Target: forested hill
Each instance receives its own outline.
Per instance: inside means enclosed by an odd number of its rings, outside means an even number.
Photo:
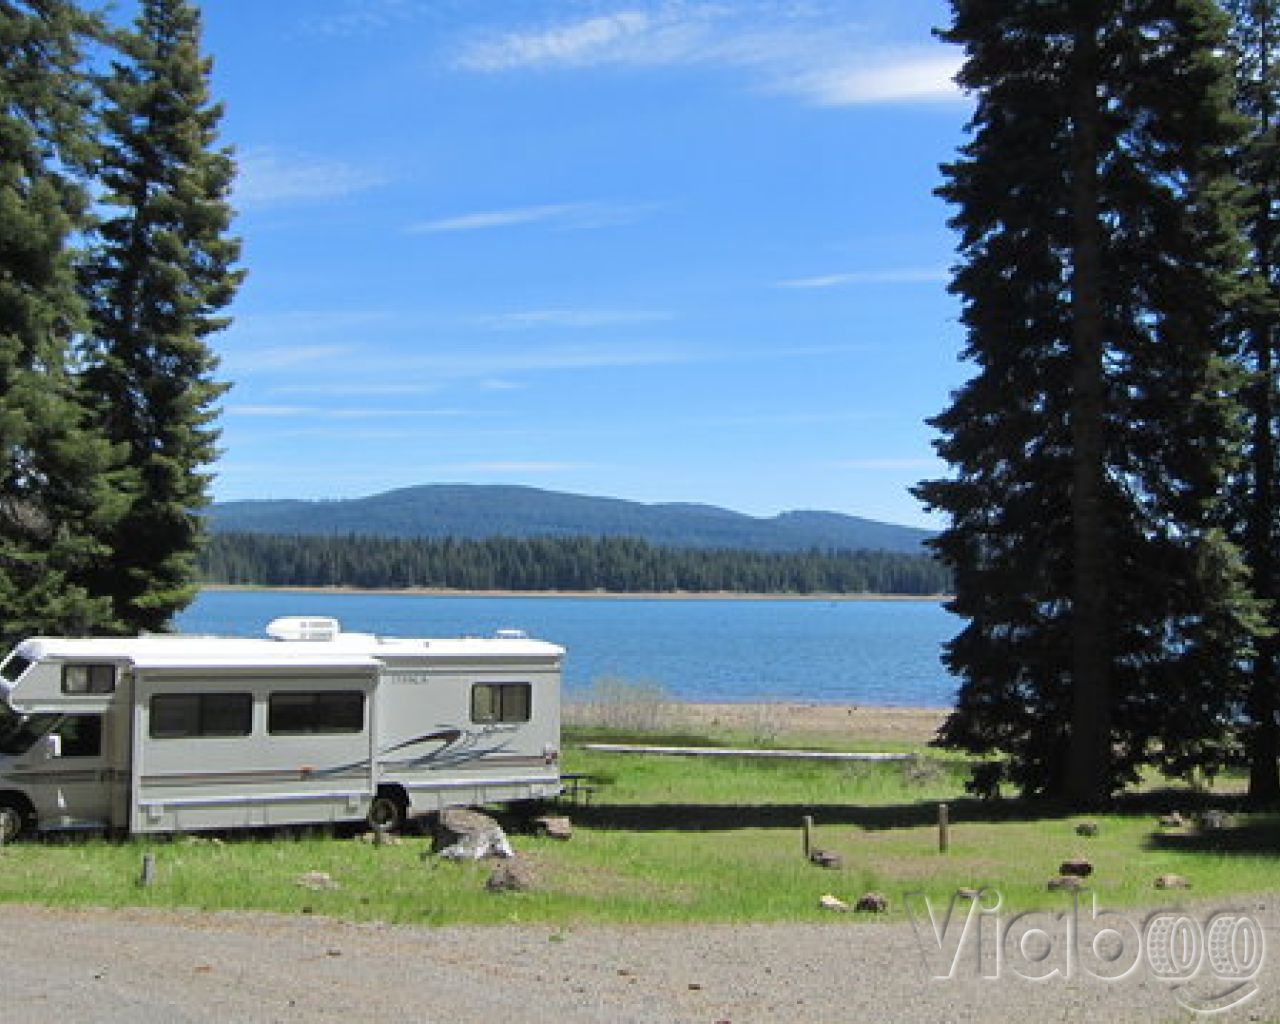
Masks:
[[[500,538],[627,537],[666,547],[707,548],[778,552],[873,550],[916,554],[930,532],[829,512],[794,511],[763,519],[711,506],[690,504],[648,504],[618,499],[581,496],[520,486],[462,485],[423,485],[356,499],[330,500],[264,500],[215,503],[207,513],[214,533],[261,533],[279,535],[356,535],[391,538],[478,539]]]
[[[949,575],[938,561],[926,555],[878,551],[795,553],[664,548],[628,538],[500,538],[472,540],[218,533],[201,555],[201,572],[205,582],[243,585],[537,591],[595,591],[622,593],[880,594],[935,595],[949,589]]]

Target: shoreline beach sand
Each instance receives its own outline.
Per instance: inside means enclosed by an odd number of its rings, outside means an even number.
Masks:
[[[201,590],[213,592],[250,592],[261,591],[295,593],[354,595],[362,594],[462,598],[508,598],[695,601],[706,600],[852,602],[864,601],[883,602],[943,602],[950,599],[946,594],[921,595],[865,593],[815,593],[811,594],[749,593],[726,591],[692,592],[616,592],[596,590],[574,591],[463,590],[423,587],[391,588],[366,588],[342,586],[281,586],[221,584],[207,583],[201,585]]]
[[[563,715],[567,725],[602,726],[645,731],[745,735],[767,735],[771,740],[798,744],[807,741],[841,741],[919,746],[929,744],[950,712],[947,708],[839,705],[800,702],[702,703],[675,701],[631,705],[602,705],[567,698]]]

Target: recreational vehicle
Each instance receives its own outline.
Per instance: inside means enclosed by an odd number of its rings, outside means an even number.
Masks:
[[[265,639],[162,636],[121,639],[32,638],[21,642],[0,664],[0,842],[28,830],[94,829],[120,833],[146,833],[364,820],[376,828],[398,828],[407,818],[452,806],[544,799],[560,793],[559,759],[561,647],[508,630],[488,638],[396,639],[342,631],[336,619],[288,617],[270,622]]]

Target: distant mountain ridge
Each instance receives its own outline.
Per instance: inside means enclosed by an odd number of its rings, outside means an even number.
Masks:
[[[918,554],[930,531],[830,512],[793,510],[766,519],[707,505],[676,503],[651,504],[612,498],[592,497],[511,485],[427,484],[354,499],[306,500],[249,500],[215,503],[206,513],[212,531],[283,534],[486,539],[497,537],[635,537],[661,546],[785,552],[811,550],[877,550]]]

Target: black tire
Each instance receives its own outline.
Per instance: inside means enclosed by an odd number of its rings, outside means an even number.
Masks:
[[[0,844],[6,845],[15,841],[28,829],[29,819],[26,809],[11,801],[0,802]]]
[[[407,820],[407,802],[403,794],[392,790],[380,790],[374,797],[370,804],[366,819],[368,826],[375,831],[398,832],[402,830]]]

